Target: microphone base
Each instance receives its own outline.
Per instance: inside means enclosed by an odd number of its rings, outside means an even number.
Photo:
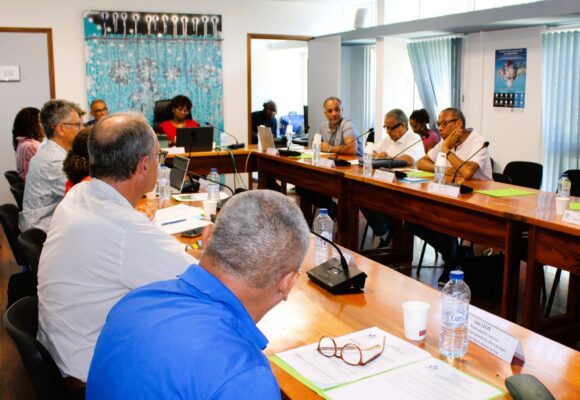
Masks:
[[[181,191],[181,193],[195,193],[199,192],[200,187],[200,183],[196,180],[192,180],[191,177],[189,181],[185,181]]]
[[[245,147],[245,144],[243,143],[235,143],[237,144],[232,144],[226,147],[233,150],[236,149],[240,149]]]
[[[471,193],[475,190],[472,187],[461,184],[453,183],[448,184],[451,186],[459,187],[460,191],[460,194],[466,194]]]
[[[333,258],[313,268],[307,272],[308,277],[315,283],[330,293],[335,294],[360,293],[364,288],[365,282],[367,277],[366,273],[354,268],[347,266],[348,270],[348,277],[344,272],[343,267],[339,259]]]
[[[351,166],[351,164],[349,161],[337,158],[335,158],[331,160],[335,161],[334,162],[336,167],[337,166],[342,167]]]

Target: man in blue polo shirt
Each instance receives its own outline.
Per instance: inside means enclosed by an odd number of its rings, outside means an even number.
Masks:
[[[282,194],[267,190],[254,190],[235,195],[220,212],[205,252],[198,265],[193,265],[176,279],[154,283],[135,290],[124,297],[112,308],[97,343],[87,382],[87,399],[145,399],[178,398],[201,399],[280,399],[280,390],[263,351],[268,341],[256,326],[257,322],[280,301],[286,300],[299,275],[299,270],[309,245],[309,229],[297,205]]]

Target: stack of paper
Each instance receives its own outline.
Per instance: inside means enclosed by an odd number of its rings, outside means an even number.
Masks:
[[[181,204],[179,205],[158,210],[153,221],[164,230],[167,234],[174,234],[209,225],[211,222],[202,219],[203,214],[203,210],[199,208]]]

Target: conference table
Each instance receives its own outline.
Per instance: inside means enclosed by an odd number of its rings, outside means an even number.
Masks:
[[[301,274],[287,301],[278,304],[257,324],[270,343],[265,350],[267,356],[316,342],[324,335],[336,337],[375,326],[423,349],[436,358],[446,361],[455,368],[501,389],[507,393],[504,382],[507,377],[522,373],[533,374],[559,399],[574,399],[580,397],[580,352],[569,348],[504,319],[497,319],[496,327],[505,331],[521,341],[525,362],[516,361],[510,365],[470,341],[467,356],[458,360],[448,360],[438,354],[438,340],[441,323],[440,292],[424,284],[347,249],[342,249],[351,259],[351,263],[368,275],[364,292],[355,294],[333,295],[323,290],[307,278],[306,272],[314,266],[314,241],[312,237],[310,247],[301,268]],[[418,343],[404,339],[402,310],[401,303],[411,300],[427,302],[430,306],[426,338]],[[272,369],[285,396],[291,399],[318,399],[320,396],[276,364],[271,362]],[[189,243],[199,238],[185,239],[176,234],[177,239]],[[157,209],[157,203],[149,201],[153,206]],[[188,204],[199,206],[199,201]],[[501,398],[511,398],[507,394]]]
[[[429,192],[427,182],[419,183],[387,182],[363,175],[361,166],[335,167],[314,166],[309,159],[294,159],[255,152],[255,167],[259,174],[259,188],[265,187],[267,178],[277,178],[338,199],[337,228],[336,242],[352,250],[358,250],[358,209],[367,208],[386,215],[396,220],[402,220],[500,250],[505,254],[502,294],[501,316],[516,322],[519,287],[520,259],[526,260],[526,255],[522,253],[522,234],[530,229],[529,251],[528,265],[534,265],[525,287],[526,308],[524,314],[524,325],[537,331],[540,327],[538,318],[540,303],[540,265],[546,264],[561,267],[575,274],[579,274],[578,249],[580,227],[555,221],[554,194],[526,188],[530,195],[496,198],[474,192],[457,197],[443,196]],[[570,322],[578,332],[578,290],[577,276],[572,276],[567,318],[556,323]],[[466,184],[477,190],[510,188],[515,186],[497,182],[479,181],[470,181]],[[402,248],[407,260],[412,260],[412,248],[409,232],[403,232],[407,239]],[[563,247],[562,251],[546,251],[546,240],[556,240]],[[346,160],[356,157],[340,156]]]
[[[433,357],[445,360],[438,352],[438,340],[441,323],[440,292],[411,278],[348,250],[357,267],[368,274],[364,293],[340,295],[329,294],[308,279],[305,272],[314,266],[313,255],[314,240],[303,264],[301,276],[286,302],[281,303],[268,313],[258,324],[270,342],[266,350],[268,356],[316,342],[324,335],[336,337],[375,326],[391,334],[404,339],[402,310],[401,305],[404,301],[415,300],[427,302],[431,307],[429,314],[426,340],[419,342],[408,341],[431,353]],[[520,340],[526,361],[508,364],[473,343],[469,342],[467,355],[461,360],[448,360],[451,365],[474,377],[507,391],[504,385],[504,379],[515,374],[526,373],[536,376],[559,399],[580,399],[580,353],[502,318],[497,326]],[[291,399],[312,399],[319,398],[317,394],[272,362],[273,370],[284,393]]]

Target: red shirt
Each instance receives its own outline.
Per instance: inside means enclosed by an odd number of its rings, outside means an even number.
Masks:
[[[159,127],[162,131],[168,137],[168,141],[175,144],[176,136],[176,128],[170,119],[159,124]],[[188,119],[190,120],[185,120],[185,127],[200,127],[199,123],[192,119]]]

